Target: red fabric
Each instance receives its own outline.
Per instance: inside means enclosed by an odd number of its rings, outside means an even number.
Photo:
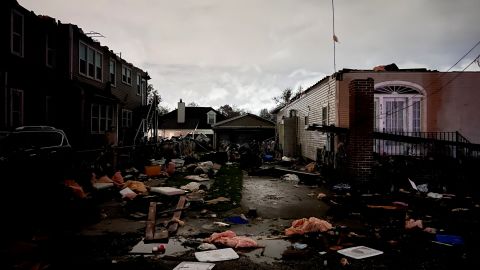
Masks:
[[[235,232],[228,230],[227,231],[220,233],[213,233],[209,238],[205,239],[205,242],[217,244],[233,248],[246,248],[257,247],[258,245],[256,241],[250,238],[242,236],[237,236]]]
[[[332,225],[328,222],[314,217],[310,217],[309,219],[305,218],[299,219],[292,222],[292,226],[289,228],[285,229],[285,234],[288,236],[299,234],[302,235],[306,233],[313,232],[324,232],[329,230],[332,229]]]

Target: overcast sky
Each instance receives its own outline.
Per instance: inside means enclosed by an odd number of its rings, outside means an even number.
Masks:
[[[331,0],[112,0],[17,0],[21,5],[37,14],[48,15],[67,23],[76,24],[86,32],[95,31],[104,35],[100,42],[116,52],[121,52],[123,58],[148,72],[152,78],[151,82],[160,93],[166,106],[173,110],[181,97],[187,103],[194,101],[201,106],[218,107],[225,104],[235,105],[256,114],[261,109],[275,107],[272,98],[288,87],[296,89],[300,85],[307,88],[325,76],[333,73],[332,16]],[[337,69],[347,68],[370,69],[377,65],[395,63],[401,68],[424,67],[444,72],[480,40],[480,0],[335,0],[335,31],[339,41],[336,48]],[[455,69],[461,70],[480,54],[480,45]],[[478,65],[474,65],[467,70],[479,70]]]

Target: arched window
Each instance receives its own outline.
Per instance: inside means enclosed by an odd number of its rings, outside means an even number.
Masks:
[[[420,88],[411,85],[407,83],[398,83],[398,82],[390,84],[387,82],[376,86],[374,92],[375,130],[392,133],[413,132],[420,132],[422,129],[422,102],[424,95]]]

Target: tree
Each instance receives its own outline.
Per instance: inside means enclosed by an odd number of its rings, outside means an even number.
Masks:
[[[274,97],[273,99],[277,105],[283,105],[287,104],[290,100],[293,94],[293,90],[291,88],[287,88],[285,89],[284,89],[280,95],[281,96]]]
[[[192,101],[192,103],[191,101],[188,105],[187,103],[187,107],[198,107],[200,106],[196,103]]]
[[[235,105],[233,107],[228,104],[226,104],[218,108],[218,110],[221,114],[227,118],[230,118],[246,114],[247,113],[245,110],[237,108]]]
[[[169,108],[160,104],[162,100],[162,99],[157,89],[154,89],[154,87],[152,84],[148,84],[147,89],[147,104],[152,104],[155,96],[157,99],[157,109],[160,115],[162,115],[167,113],[171,110]]]
[[[260,110],[259,115],[259,116],[263,118],[271,121],[275,121],[275,115],[271,114],[267,108],[264,108]]]

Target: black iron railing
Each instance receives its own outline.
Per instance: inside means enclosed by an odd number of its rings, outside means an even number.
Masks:
[[[458,132],[374,132],[374,152],[381,155],[392,155],[396,156],[400,155],[407,156],[417,156],[421,157],[440,156],[458,158],[465,157],[480,158],[480,145],[472,143]]]

